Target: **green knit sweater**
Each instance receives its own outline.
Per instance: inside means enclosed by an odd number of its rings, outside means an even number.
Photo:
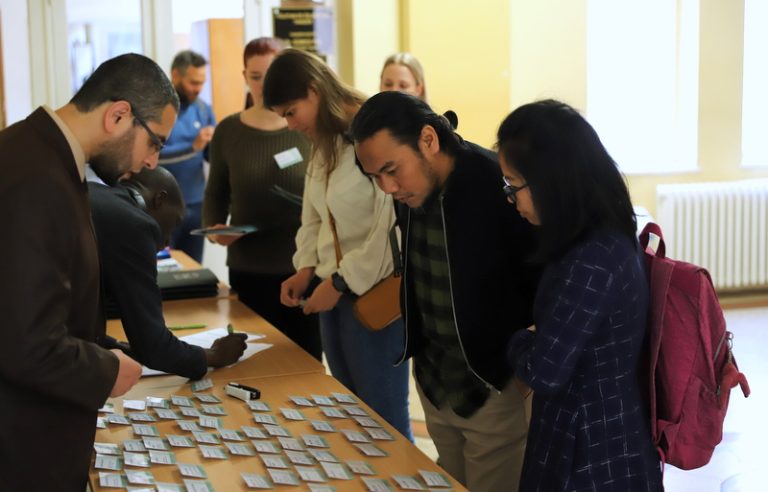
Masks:
[[[310,152],[310,143],[303,135],[287,129],[268,131],[253,128],[242,123],[239,113],[227,117],[217,126],[210,147],[210,172],[205,192],[203,208],[203,225],[208,226],[218,223],[226,223],[227,217],[231,213],[230,225],[255,225],[260,231],[241,237],[228,248],[227,264],[232,269],[251,273],[270,274],[289,274],[293,272],[291,258],[296,249],[295,235],[300,223],[301,207],[293,204],[271,191],[274,185],[302,197],[306,168]],[[305,160],[282,170],[277,164],[274,155],[294,147],[298,148]]]

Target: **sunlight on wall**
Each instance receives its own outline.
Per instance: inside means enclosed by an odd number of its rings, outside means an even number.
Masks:
[[[649,0],[639,3],[629,0],[589,0],[587,11],[587,115],[611,154],[625,173],[671,173],[697,169],[699,29],[698,0],[681,0],[679,6],[667,0]]]
[[[765,58],[765,48],[768,44],[768,31],[764,28],[768,22],[768,3],[763,0],[745,0],[744,51],[744,68],[742,118],[742,166],[768,166],[768,153],[766,149],[766,115],[768,111],[768,65]]]

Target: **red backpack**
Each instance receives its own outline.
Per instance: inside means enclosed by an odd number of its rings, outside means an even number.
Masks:
[[[749,396],[750,390],[745,375],[739,372],[731,351],[733,335],[727,330],[725,320],[709,274],[704,268],[685,262],[665,258],[665,246],[659,225],[648,223],[640,236],[640,243],[645,252],[650,289],[648,378],[652,436],[663,461],[685,470],[701,467],[708,463],[716,445],[722,440],[722,429],[731,389],[739,384],[745,397]],[[649,232],[659,237],[659,244],[655,254],[648,246]]]

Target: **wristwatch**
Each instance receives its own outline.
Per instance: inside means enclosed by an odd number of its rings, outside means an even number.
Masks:
[[[333,287],[339,292],[343,294],[351,292],[346,282],[342,276],[338,272],[334,272],[331,277]]]

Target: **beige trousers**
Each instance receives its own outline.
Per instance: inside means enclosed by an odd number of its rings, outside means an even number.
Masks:
[[[469,418],[463,418],[455,414],[450,408],[438,409],[426,398],[417,381],[416,387],[425,413],[427,429],[438,451],[438,464],[472,492],[482,492],[517,491],[524,457],[528,426],[526,407],[530,405],[530,395],[527,400],[511,381],[500,394],[493,389],[485,404]]]

